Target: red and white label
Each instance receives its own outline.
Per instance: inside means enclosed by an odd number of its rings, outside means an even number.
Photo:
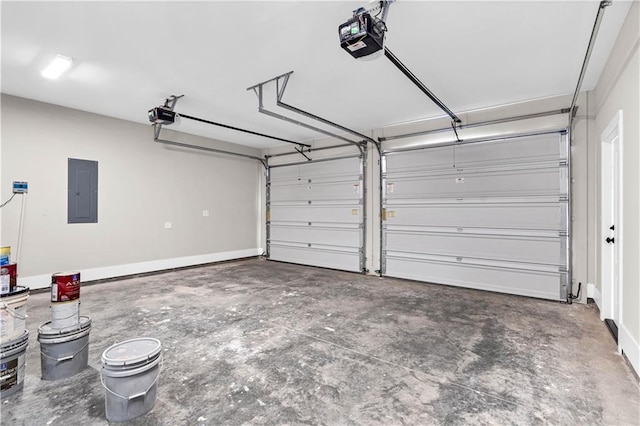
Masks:
[[[72,301],[80,298],[80,275],[79,271],[74,273],[63,274],[61,273],[52,275],[51,296],[51,302],[63,302]]]

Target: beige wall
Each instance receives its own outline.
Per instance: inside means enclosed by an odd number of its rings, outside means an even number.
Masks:
[[[170,148],[153,141],[152,127],[2,94],[1,197],[4,201],[10,196],[12,180],[25,180],[30,183],[26,203],[23,246],[19,267],[20,277],[47,275],[60,270],[83,270],[101,268],[102,275],[109,276],[109,267],[155,261],[146,268],[161,269],[165,259],[188,258],[183,263],[220,259],[244,253],[259,254],[259,242],[260,180],[263,168],[259,161],[181,148]],[[98,224],[67,224],[67,158],[94,160],[99,162]],[[21,200],[18,196],[2,210],[1,246],[12,245],[15,259]],[[173,138],[185,143],[229,147],[226,143],[163,130],[162,138]],[[258,156],[258,150],[235,146],[231,149]],[[172,221],[172,229],[165,229],[164,224]],[[203,210],[209,210],[209,217],[203,217]],[[116,267],[110,276],[119,275]],[[181,266],[170,261],[167,266]],[[135,272],[135,267],[124,270]]]
[[[590,186],[590,191],[596,202],[595,220],[592,224],[593,236],[596,240],[590,257],[594,259],[595,269],[592,277],[600,292],[603,285],[599,277],[600,251],[597,243],[604,234],[599,223],[599,192],[600,136],[619,110],[623,110],[623,178],[622,201],[623,226],[619,234],[623,252],[622,314],[620,332],[620,343],[624,351],[635,358],[631,360],[637,371],[640,367],[640,279],[640,125],[640,57],[639,53],[640,37],[640,2],[634,2],[593,94],[594,134],[590,139],[591,151],[597,158],[592,166],[597,167],[595,176]]]

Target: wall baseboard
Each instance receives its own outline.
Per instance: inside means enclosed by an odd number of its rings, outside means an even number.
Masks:
[[[260,248],[252,248],[243,250],[233,251],[159,260],[87,269],[80,269],[81,277],[81,281],[91,281],[165,270],[175,268],[218,262],[249,257],[258,256],[264,251]],[[47,288],[51,286],[51,275],[35,275],[37,276],[18,277],[18,285],[28,287],[33,290]]]
[[[602,306],[602,297],[601,293],[599,289],[595,284],[591,283],[587,283],[587,297],[592,298],[597,306],[600,313],[600,319],[604,321]]]
[[[638,376],[640,376],[640,345],[633,337],[629,331],[624,324],[620,324],[618,333],[618,337],[619,347],[624,353],[633,368]]]

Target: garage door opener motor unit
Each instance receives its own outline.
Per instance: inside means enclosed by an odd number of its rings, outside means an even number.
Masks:
[[[353,12],[353,16],[350,20],[339,26],[339,35],[341,47],[355,58],[363,60],[369,60],[376,59],[383,55],[384,42],[386,29],[384,19],[378,19],[363,8],[359,8]],[[381,2],[383,12],[386,12],[389,2]]]
[[[166,107],[156,107],[151,109],[148,113],[149,121],[153,123],[166,125],[173,124],[176,118],[177,113]]]

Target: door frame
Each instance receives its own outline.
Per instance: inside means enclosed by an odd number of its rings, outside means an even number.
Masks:
[[[600,231],[598,235],[601,249],[600,256],[600,278],[602,302],[600,308],[600,320],[613,319],[619,329],[622,322],[623,278],[623,241],[624,237],[622,201],[623,185],[623,111],[619,110],[602,133],[600,138],[601,168],[600,180],[601,184],[600,203]],[[608,237],[613,235],[615,239],[613,247],[604,240]],[[611,224],[616,225],[613,233],[608,229]],[[618,277],[617,284],[613,278],[616,273]]]

